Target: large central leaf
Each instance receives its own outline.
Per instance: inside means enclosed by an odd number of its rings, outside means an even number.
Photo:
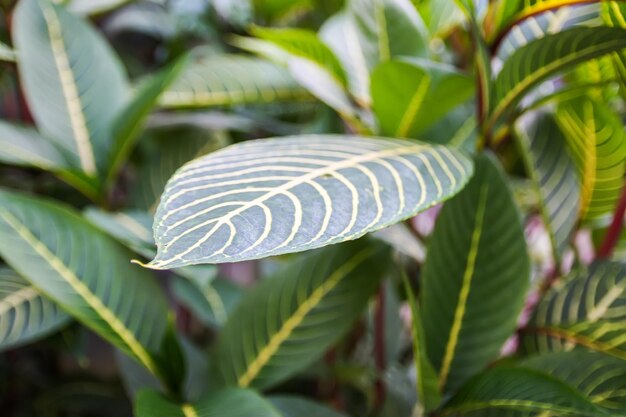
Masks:
[[[188,163],[170,179],[156,214],[154,230],[158,251],[157,258],[148,265],[153,268],[164,269],[190,264],[232,262],[306,250],[353,239],[411,216],[449,197],[462,188],[472,172],[471,164],[460,152],[443,147],[390,139],[312,135],[261,140],[235,145]]]

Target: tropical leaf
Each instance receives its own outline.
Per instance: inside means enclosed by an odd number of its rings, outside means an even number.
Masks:
[[[59,204],[7,191],[0,191],[0,254],[6,262],[44,294],[81,322],[137,360],[156,375],[163,376],[156,364],[155,353],[159,351],[166,326],[167,305],[164,297],[151,275],[144,270],[134,267],[129,263],[130,253],[72,211]]]
[[[466,188],[442,208],[433,233],[422,275],[422,295],[424,336],[427,343],[427,352],[439,376],[439,387],[449,393],[497,357],[503,344],[514,333],[530,278],[530,264],[520,217],[516,207],[504,173],[495,160],[487,156],[479,156],[476,162],[476,172]]]
[[[309,135],[260,140],[234,145],[186,164],[170,180],[162,197],[155,219],[155,238],[159,252],[149,267],[163,269],[198,263],[232,262],[306,250],[357,238],[367,233],[395,223],[448,198],[462,188],[472,171],[469,161],[460,153],[443,147],[390,139],[327,135]]]
[[[520,48],[505,62],[495,81],[495,107],[492,113],[492,121],[499,119],[502,115],[512,110],[517,103],[534,87],[558,73],[584,61],[602,56],[609,53],[620,50],[626,47],[626,30],[620,28],[602,27],[591,28],[583,27],[578,27],[565,30],[558,33],[547,35],[540,39],[535,40]]]
[[[618,262],[597,262],[588,267],[582,267],[572,272],[566,281],[548,292],[536,309],[533,317],[524,333],[523,344],[526,350],[532,352],[562,351],[573,349],[577,344],[590,349],[604,352],[622,359],[626,358],[626,330],[623,325],[626,315],[624,307],[626,303],[626,265]]]
[[[167,108],[185,108],[219,106],[227,106],[236,104],[299,100],[309,98],[308,94],[293,78],[287,70],[266,60],[239,55],[217,54],[201,49],[195,51],[182,73],[160,98],[160,105]]]
[[[371,78],[371,94],[373,101],[373,107],[379,122],[382,134],[395,137],[414,137],[446,115],[450,110],[469,99],[474,94],[474,83],[470,78],[447,66],[428,63],[424,61],[413,60],[411,61],[391,61],[380,64],[373,72]]]
[[[68,162],[64,156],[50,141],[43,137],[32,127],[23,126],[0,121],[0,161],[8,164],[37,167],[43,169],[58,171],[69,168]]]
[[[422,19],[410,0],[349,0],[346,10],[350,19],[352,19],[357,30],[357,39],[366,61],[369,69],[373,70],[378,64],[400,56],[413,57],[426,57],[428,53],[428,31]]]
[[[34,341],[44,337],[59,329],[70,321],[70,317],[63,312],[55,303],[42,296],[38,290],[10,269],[0,267],[0,351],[20,346]]]
[[[0,60],[2,61],[11,62],[15,62],[16,58],[16,55],[14,50],[9,46],[2,42],[0,42]]]
[[[243,298],[222,330],[217,347],[215,361],[218,373],[226,384],[261,389],[268,388],[288,378],[322,356],[333,343],[347,331],[366,306],[369,299],[375,292],[388,267],[389,251],[379,242],[362,239],[356,241],[306,254],[280,271],[273,277],[263,281]]]
[[[583,96],[564,101],[557,108],[556,119],[566,137],[577,167],[581,184],[581,191],[580,216],[584,218],[594,218],[613,211],[624,183],[623,179],[626,172],[626,136],[622,122],[605,104]]]
[[[560,259],[569,243],[578,219],[580,200],[579,182],[575,164],[568,152],[565,139],[552,115],[546,114],[528,116],[519,120],[516,125],[515,132],[527,170],[539,196],[540,206],[544,222],[551,236],[555,259]]]
[[[336,411],[312,401],[303,398],[291,396],[273,396],[268,399],[276,409],[280,412],[282,417],[345,417],[345,414]]]
[[[506,367],[499,367],[489,370],[471,379],[446,405],[441,416],[503,417],[507,412],[528,412],[524,415],[551,415],[585,417],[606,417],[606,413],[587,399],[579,392],[570,386],[546,373],[531,369]]]
[[[67,153],[70,162],[88,176],[95,178],[106,170],[111,150],[111,124],[118,111],[124,106],[130,90],[122,66],[108,45],[93,28],[80,19],[49,0],[21,0],[16,8],[13,35],[19,55],[18,68],[30,109],[41,132]]]
[[[200,320],[205,324],[210,326],[219,328],[225,324],[229,316],[242,298],[243,293],[242,289],[233,283],[223,279],[215,279],[205,285],[198,285],[198,283],[185,279],[179,278],[174,280],[172,289],[178,300],[190,309],[195,315]]]
[[[281,417],[280,413],[267,401],[251,390],[235,389],[225,389],[212,393],[196,403],[178,404],[155,391],[145,390],[138,393],[135,405],[135,417],[142,417],[258,417]]]
[[[566,382],[578,390],[587,398],[597,405],[616,413],[626,409],[626,361],[609,356],[601,353],[582,350],[568,352],[554,352],[541,355],[524,360],[521,365],[525,367],[536,369],[547,373]]]

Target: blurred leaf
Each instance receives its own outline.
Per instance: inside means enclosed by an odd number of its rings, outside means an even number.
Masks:
[[[529,116],[518,121],[515,131],[527,171],[537,191],[539,198],[541,211],[544,222],[550,234],[555,255],[555,259],[559,260],[568,246],[577,223],[580,201],[579,182],[575,165],[568,152],[565,139],[552,115],[543,114]]]
[[[585,97],[580,97],[559,103],[556,114],[556,120],[565,136],[574,157],[581,184],[580,217],[585,218],[593,218],[612,212],[619,198],[624,182],[624,176],[626,172],[626,137],[622,121],[604,103]]]
[[[254,13],[253,0],[211,0],[210,2],[220,17],[231,25],[236,28],[244,28],[252,22]]]
[[[606,413],[587,399],[579,392],[563,382],[543,372],[522,368],[497,367],[489,370],[470,380],[445,406],[442,416],[455,416],[490,417],[503,416],[508,411],[530,412],[526,415],[540,415],[535,413],[545,413],[542,415],[551,415],[585,417],[607,417]]]
[[[172,290],[179,301],[190,309],[198,319],[207,325],[218,328],[222,327],[226,322],[229,316],[240,300],[243,295],[243,290],[235,284],[223,279],[219,279],[213,280],[203,287],[192,281],[185,279],[179,278],[174,280]]]
[[[135,417],[211,417],[215,416],[226,417],[240,417],[244,416],[255,417],[282,417],[271,405],[252,390],[232,389],[226,389],[214,392],[197,402],[182,404],[177,404],[155,391],[146,390],[139,392],[135,405]]]
[[[345,417],[345,415],[325,406],[323,406],[313,401],[303,398],[292,396],[273,396],[268,399],[272,404],[280,413],[281,417]]]
[[[626,317],[624,306],[626,302],[626,265],[619,262],[597,262],[588,267],[581,267],[573,271],[564,283],[558,285],[546,294],[536,309],[533,317],[524,333],[524,347],[531,352],[539,352],[570,350],[579,345],[626,359],[626,329],[623,324]]]
[[[382,134],[395,137],[415,137],[443,117],[452,109],[472,97],[474,93],[474,83],[469,77],[460,73],[451,67],[413,60],[415,61],[394,61],[386,62],[378,66],[372,74],[371,83],[371,93],[373,100],[373,107],[380,124]]]
[[[428,26],[430,33],[432,37],[440,37],[444,38],[457,26],[466,21],[466,16],[460,8],[455,0],[428,0],[419,2],[418,9],[421,15]],[[506,2],[511,4],[511,1]]]
[[[387,270],[389,253],[385,246],[378,242],[361,239],[353,242],[318,250],[302,256],[272,277],[263,281],[245,296],[231,315],[220,335],[217,347],[215,362],[219,373],[226,384],[266,389],[290,377],[316,360],[347,331],[366,306],[369,299],[375,292],[383,275]]]
[[[10,269],[0,267],[0,351],[17,347],[40,339],[59,329],[70,321],[70,317],[63,312],[55,303],[42,296],[38,290]]]
[[[167,305],[164,297],[150,273],[129,264],[130,254],[111,239],[66,207],[56,203],[7,191],[0,191],[0,253],[7,263],[45,294],[78,320],[140,362],[156,375],[162,376],[155,362],[155,353],[159,351],[166,324]]]
[[[2,42],[0,42],[0,61],[13,62],[17,61],[16,60],[16,56],[15,52],[11,47],[6,44]]]
[[[65,6],[66,8],[75,13],[81,15],[96,15],[110,11],[126,4],[134,2],[136,0],[67,0]]]
[[[125,104],[130,90],[122,66],[109,46],[93,28],[79,18],[47,0],[21,0],[16,10],[13,36],[19,56],[18,68],[26,97],[35,120],[43,135],[49,138],[65,151],[71,163],[92,179],[94,188],[98,188],[98,175],[106,171],[112,145],[111,134],[111,124],[116,114]]]
[[[285,101],[295,101],[307,98],[308,94],[303,88],[299,86],[287,70],[266,60],[241,55],[213,54],[206,51],[199,50],[194,53],[180,75],[160,98],[160,104],[167,108],[185,108],[235,105],[233,104]]]
[[[0,161],[9,164],[21,166],[32,166],[44,169],[55,171],[63,170],[68,168],[68,164],[63,154],[47,139],[41,136],[34,128],[0,121]]]
[[[157,269],[166,269],[191,264],[233,262],[302,251],[357,238],[367,233],[395,223],[448,198],[464,186],[471,172],[470,162],[459,152],[442,147],[425,145],[418,142],[340,135],[303,135],[253,141],[231,146],[188,163],[171,178],[162,197],[155,219],[155,234],[158,250],[157,257],[147,266]]]
[[[423,292],[422,296],[424,333],[428,354],[439,375],[439,387],[446,392],[451,392],[497,357],[504,342],[513,334],[523,304],[530,279],[530,267],[521,220],[503,171],[492,157],[481,155],[476,162],[476,171],[468,186],[444,206],[438,218],[428,251],[422,277]]]

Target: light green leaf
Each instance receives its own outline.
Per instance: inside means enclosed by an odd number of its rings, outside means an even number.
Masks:
[[[388,267],[389,253],[385,246],[379,242],[362,239],[356,241],[306,254],[280,271],[274,276],[263,281],[245,296],[231,315],[219,338],[215,359],[218,373],[226,384],[265,389],[275,385],[308,366],[324,354],[328,348],[349,330],[354,321],[361,314],[369,299],[375,292]]]
[[[414,60],[412,61],[392,61],[383,63],[376,68],[371,77],[371,94],[375,113],[379,121],[382,134],[397,137],[416,137],[421,132],[435,123],[452,109],[469,99],[474,94],[474,84],[471,79],[448,66]]]
[[[224,389],[213,393],[194,403],[178,404],[155,391],[145,390],[138,393],[135,405],[135,417],[245,417],[281,417],[280,413],[267,401],[251,390],[233,389]]]
[[[294,80],[287,70],[266,60],[240,55],[216,54],[201,49],[194,52],[191,59],[175,82],[165,92],[160,99],[160,104],[167,108],[183,108],[221,106],[227,106],[236,104],[302,100],[309,97],[308,93]]]
[[[111,124],[116,114],[125,104],[130,90],[122,66],[107,43],[92,27],[60,6],[53,4],[48,0],[21,0],[16,10],[13,36],[19,57],[18,68],[30,109],[41,132],[67,153],[73,166],[81,170],[96,183],[97,174],[105,172],[111,149]]]
[[[418,9],[421,15],[428,26],[431,36],[434,37],[446,38],[451,31],[456,27],[466,22],[467,17],[455,0],[419,1]]]
[[[502,115],[512,110],[517,104],[533,87],[564,70],[584,61],[626,48],[626,30],[618,28],[604,27],[589,28],[585,27],[579,27],[570,29],[535,40],[520,48],[506,61],[495,81],[495,108],[492,114],[492,121],[499,119]]]
[[[98,15],[107,12],[134,1],[135,0],[68,0],[66,6],[69,10],[80,15]]]
[[[31,166],[49,170],[57,171],[69,168],[65,157],[49,140],[43,137],[33,128],[0,121],[0,161],[9,164],[24,166]]]
[[[626,264],[618,262],[597,262],[588,267],[582,267],[572,272],[566,281],[548,292],[536,309],[533,317],[524,333],[524,347],[531,352],[538,352],[572,350],[577,344],[593,350],[601,351],[626,360],[626,329],[623,324],[626,317],[626,312],[623,307],[626,302]]]
[[[564,381],[580,391],[583,395],[594,403],[612,412],[617,413],[626,409],[626,361],[615,358],[601,353],[582,350],[578,350],[570,352],[557,352],[549,353],[527,359],[522,362],[522,366],[545,372]]]
[[[428,31],[418,12],[409,0],[349,0],[347,7],[348,17],[353,20],[357,31],[357,39],[366,61],[369,69],[373,70],[378,64],[400,56],[413,57],[428,57]]]
[[[566,141],[553,116],[545,114],[527,116],[519,120],[516,125],[515,132],[524,162],[528,173],[537,191],[539,198],[542,217],[551,237],[555,258],[560,259],[569,244],[578,219],[580,200],[579,182],[575,165],[567,149]]]
[[[150,273],[129,264],[130,254],[110,238],[63,205],[7,191],[0,191],[0,254],[6,262],[48,297],[81,322],[137,360],[157,376],[161,374],[156,364],[154,353],[159,351],[166,325],[167,304],[164,297]]]
[[[0,267],[0,351],[20,346],[40,339],[54,332],[69,322],[71,318],[66,314],[53,302],[42,296],[38,290],[10,269]]]
[[[313,401],[298,397],[290,396],[273,396],[268,399],[276,409],[281,413],[282,417],[345,417],[345,415]]]
[[[579,417],[603,417],[607,415],[604,411],[589,401],[579,392],[563,382],[546,373],[530,369],[522,368],[497,367],[489,370],[472,379],[447,403],[441,415],[446,416],[501,417],[515,411],[530,413],[525,415],[551,415]]]
[[[172,289],[177,299],[191,310],[198,319],[202,321],[206,325],[219,328],[223,326],[243,295],[243,290],[235,284],[223,279],[215,279],[205,285],[201,285],[187,279],[178,278],[174,280]]]
[[[11,62],[15,62],[16,60],[16,55],[14,50],[9,46],[2,42],[0,42],[0,60],[2,61]]]
[[[514,332],[530,279],[530,267],[521,220],[505,175],[494,159],[483,155],[476,160],[476,172],[467,187],[445,205],[439,215],[428,251],[422,277],[423,292],[422,297],[424,332],[428,354],[439,375],[439,387],[447,392],[453,391],[497,357],[503,344]]]
[[[626,137],[623,124],[619,117],[604,103],[582,96],[559,103],[556,114],[556,120],[565,136],[574,157],[579,176],[581,189],[580,216],[584,218],[595,218],[608,213],[612,213],[620,195],[626,172]]]
[[[357,238],[367,233],[395,223],[450,197],[462,188],[472,172],[471,164],[460,152],[442,147],[392,139],[326,135],[309,135],[258,140],[231,146],[188,163],[171,178],[162,197],[155,219],[155,238],[159,252],[149,267],[163,269],[198,263],[232,262],[306,250]]]

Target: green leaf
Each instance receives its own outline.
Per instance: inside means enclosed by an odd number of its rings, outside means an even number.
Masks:
[[[280,412],[282,417],[345,417],[345,414],[336,411],[307,399],[293,396],[273,396],[268,399],[276,409]]]
[[[379,122],[382,134],[395,137],[414,137],[444,116],[452,109],[469,99],[474,94],[474,84],[471,79],[448,66],[414,60],[412,61],[392,61],[383,63],[376,68],[371,77],[371,94],[373,101],[373,107]]]
[[[467,19],[466,15],[459,7],[455,0],[438,0],[436,1],[421,1],[418,5],[418,9],[421,15],[428,26],[430,33],[432,37],[446,38],[456,27],[464,23]]]
[[[185,108],[235,105],[235,104],[301,100],[309,97],[308,93],[294,80],[287,70],[266,60],[240,55],[216,54],[200,49],[192,53],[192,57],[180,75],[161,97],[160,102],[161,106],[168,108]]]
[[[623,324],[626,319],[626,312],[623,307],[626,300],[626,264],[618,262],[597,262],[588,267],[582,267],[572,272],[566,281],[550,290],[537,307],[533,317],[524,332],[523,345],[527,351],[536,352],[571,350],[574,346],[579,345],[626,359],[626,329]]]
[[[43,134],[65,151],[73,166],[82,171],[96,183],[97,174],[105,172],[111,149],[110,126],[116,114],[124,106],[130,90],[122,66],[107,43],[91,26],[49,0],[21,0],[16,10],[13,36],[19,56],[18,68],[25,94],[37,125]]]
[[[69,168],[67,160],[61,152],[47,139],[43,137],[33,128],[0,121],[0,162],[20,166],[35,167],[43,169],[57,171]]]
[[[231,146],[188,163],[171,178],[162,197],[155,219],[155,238],[158,249],[157,257],[147,266],[162,269],[197,263],[232,262],[306,250],[357,238],[367,233],[395,223],[450,197],[462,188],[472,171],[471,164],[460,152],[442,147],[391,139],[325,135],[309,135],[258,140]]]
[[[68,0],[66,6],[71,12],[81,15],[98,15],[113,10],[133,1],[135,0]]]
[[[601,353],[582,350],[577,350],[570,352],[553,352],[530,358],[523,361],[522,366],[539,370],[547,373],[566,382],[578,390],[587,398],[597,405],[616,413],[626,409],[626,361],[615,358]]]
[[[499,119],[502,115],[512,110],[523,97],[534,87],[558,73],[584,61],[626,48],[626,30],[620,28],[602,27],[588,28],[584,26],[570,29],[535,40],[520,48],[505,62],[495,81],[495,108],[492,114],[492,121]]]
[[[70,318],[53,302],[42,296],[38,290],[10,269],[0,267],[0,351],[17,347],[40,339],[54,332],[69,322]]]
[[[2,42],[0,42],[0,61],[13,62],[17,61],[16,60],[16,55],[14,50],[9,46]]]
[[[417,394],[419,401],[419,408],[422,416],[438,407],[441,402],[442,397],[438,386],[438,377],[428,357],[427,348],[422,321],[420,307],[413,293],[408,277],[404,276],[404,281],[408,303],[411,309],[412,319],[413,359],[416,372],[416,380]]]
[[[374,294],[388,265],[389,253],[385,246],[379,242],[363,239],[306,254],[287,266],[272,277],[263,281],[243,298],[222,330],[217,347],[215,361],[218,373],[226,384],[261,389],[270,388],[308,366],[324,354],[328,348],[347,332],[366,306],[370,296]]]
[[[200,321],[209,326],[220,328],[226,323],[229,316],[242,297],[243,293],[242,289],[233,283],[223,279],[217,279],[205,285],[200,285],[187,279],[179,278],[174,280],[172,289],[177,299],[191,310]]]
[[[0,191],[0,254],[5,261],[43,293],[74,317],[147,367],[153,374],[161,376],[155,361],[155,353],[159,351],[166,325],[167,304],[164,297],[152,276],[144,270],[132,266],[129,262],[131,255],[114,241],[63,205],[7,191]]]
[[[581,191],[580,216],[584,218],[595,218],[608,213],[612,213],[620,195],[624,182],[623,178],[626,173],[626,137],[623,124],[619,117],[611,111],[609,107],[601,102],[582,96],[559,103],[556,114],[556,120],[564,134],[574,157],[580,180]]]
[[[244,417],[281,417],[280,413],[267,401],[251,390],[233,389],[225,389],[213,393],[194,403],[178,404],[155,391],[145,390],[138,393],[135,405],[135,417]]]
[[[448,393],[455,389],[497,357],[503,344],[514,332],[530,279],[530,265],[521,220],[504,173],[493,158],[481,155],[476,162],[476,172],[467,187],[445,205],[439,215],[428,251],[422,277],[423,292],[422,296],[424,332],[428,354],[439,375],[439,387]]]
[[[520,119],[516,125],[515,132],[522,155],[528,172],[538,193],[543,220],[550,234],[556,260],[561,258],[570,241],[578,220],[580,200],[579,182],[575,165],[568,152],[565,139],[552,115],[544,114],[539,114]]]
[[[106,177],[109,182],[113,180],[121,165],[125,162],[133,148],[145,124],[146,119],[155,106],[162,92],[172,84],[187,62],[186,56],[152,76],[140,86],[138,90],[126,105],[122,108],[113,121],[112,132],[113,141],[111,155],[108,164]]]
[[[400,56],[413,57],[428,57],[428,31],[418,12],[409,0],[349,0],[347,7],[348,17],[353,20],[357,31],[357,39],[366,61],[369,69],[373,70],[378,64]]]
[[[498,367],[489,370],[470,380],[446,405],[441,415],[487,417],[500,417],[511,411],[546,413],[541,415],[551,415],[585,417],[608,416],[605,412],[585,398],[581,393],[557,379],[545,373],[531,369],[502,367]]]

